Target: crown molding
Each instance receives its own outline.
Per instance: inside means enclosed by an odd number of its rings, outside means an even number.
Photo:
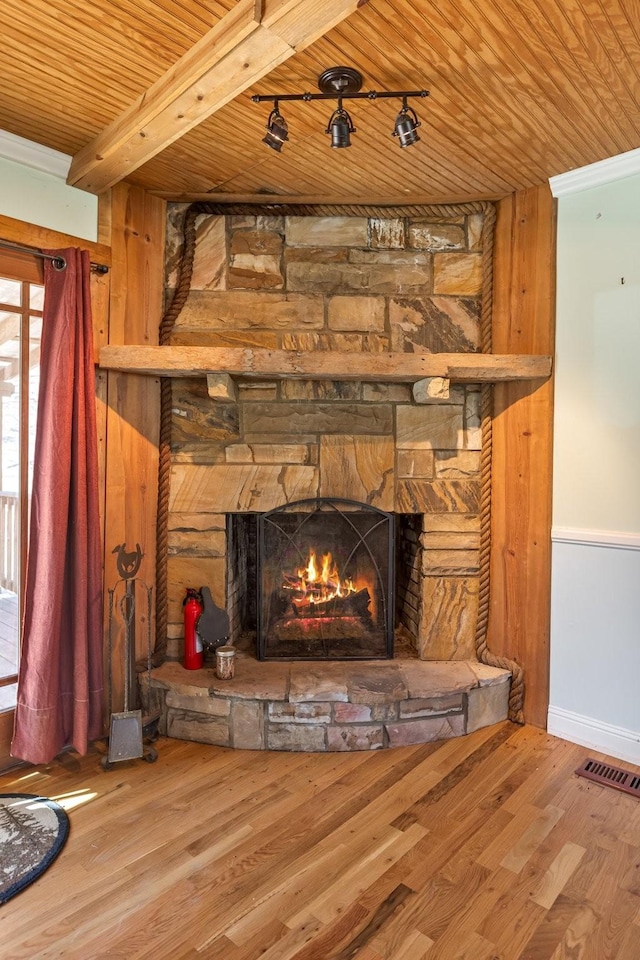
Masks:
[[[636,149],[550,178],[549,182],[552,194],[556,198],[581,192],[585,190],[604,185],[640,173],[640,149]]]
[[[18,163],[56,177],[66,182],[72,157],[58,151],[7,132],[0,130],[0,158]]]

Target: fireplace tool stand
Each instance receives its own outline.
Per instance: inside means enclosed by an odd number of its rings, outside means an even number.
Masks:
[[[148,763],[156,762],[158,754],[154,746],[144,746],[144,741],[156,740],[159,716],[148,716],[144,718],[140,709],[129,709],[136,693],[135,644],[136,584],[146,591],[147,607],[147,679],[150,680],[151,662],[151,612],[152,588],[142,581],[137,581],[133,576],[118,580],[114,588],[109,590],[108,648],[110,733],[108,744],[108,753],[102,757],[101,764],[104,770],[111,770],[114,764],[121,761],[142,758]],[[113,646],[114,604],[117,590],[124,583],[124,591],[117,604],[124,624],[124,711],[113,713],[112,652]]]

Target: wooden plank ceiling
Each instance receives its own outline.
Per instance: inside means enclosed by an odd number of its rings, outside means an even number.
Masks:
[[[368,0],[328,33],[281,64],[132,173],[129,180],[170,197],[196,193],[306,195],[337,201],[356,198],[437,201],[501,196],[544,181],[548,177],[640,146],[640,14],[634,0]],[[3,59],[0,128],[75,156],[151,87],[201,38],[236,6],[234,0],[5,0],[0,7],[0,47]],[[279,155],[261,142],[270,105],[251,103],[252,93],[316,91],[317,78],[324,68],[338,64],[353,66],[364,74],[364,89],[429,89],[429,99],[413,102],[422,122],[420,144],[402,150],[390,136],[399,104],[391,100],[346,102],[357,128],[350,150],[331,150],[325,128],[333,103],[282,103],[291,138]]]

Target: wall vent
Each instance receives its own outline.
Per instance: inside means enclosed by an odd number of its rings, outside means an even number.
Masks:
[[[632,773],[626,770],[588,758],[575,772],[578,775],[600,784],[611,787],[636,797],[640,799],[640,775]]]

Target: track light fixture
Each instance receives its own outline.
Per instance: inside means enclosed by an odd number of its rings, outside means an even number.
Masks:
[[[288,137],[288,125],[279,112],[279,101],[304,101],[337,99],[337,107],[329,119],[326,131],[331,137],[331,148],[348,148],[351,144],[351,134],[357,132],[352,120],[342,103],[343,99],[370,99],[402,98],[402,107],[396,118],[392,136],[397,137],[400,147],[410,146],[421,140],[417,133],[420,122],[414,109],[408,106],[408,98],[415,97],[426,98],[429,94],[428,90],[383,92],[360,92],[363,80],[362,75],[355,69],[348,67],[332,67],[324,71],[318,79],[319,93],[254,95],[251,100],[256,103],[272,101],[274,105],[267,122],[267,133],[262,141],[279,153]]]
[[[278,101],[276,98],[273,110],[272,110],[267,121],[267,132],[262,141],[277,152],[281,152],[283,143],[288,140],[288,127],[286,121],[279,112]]]

